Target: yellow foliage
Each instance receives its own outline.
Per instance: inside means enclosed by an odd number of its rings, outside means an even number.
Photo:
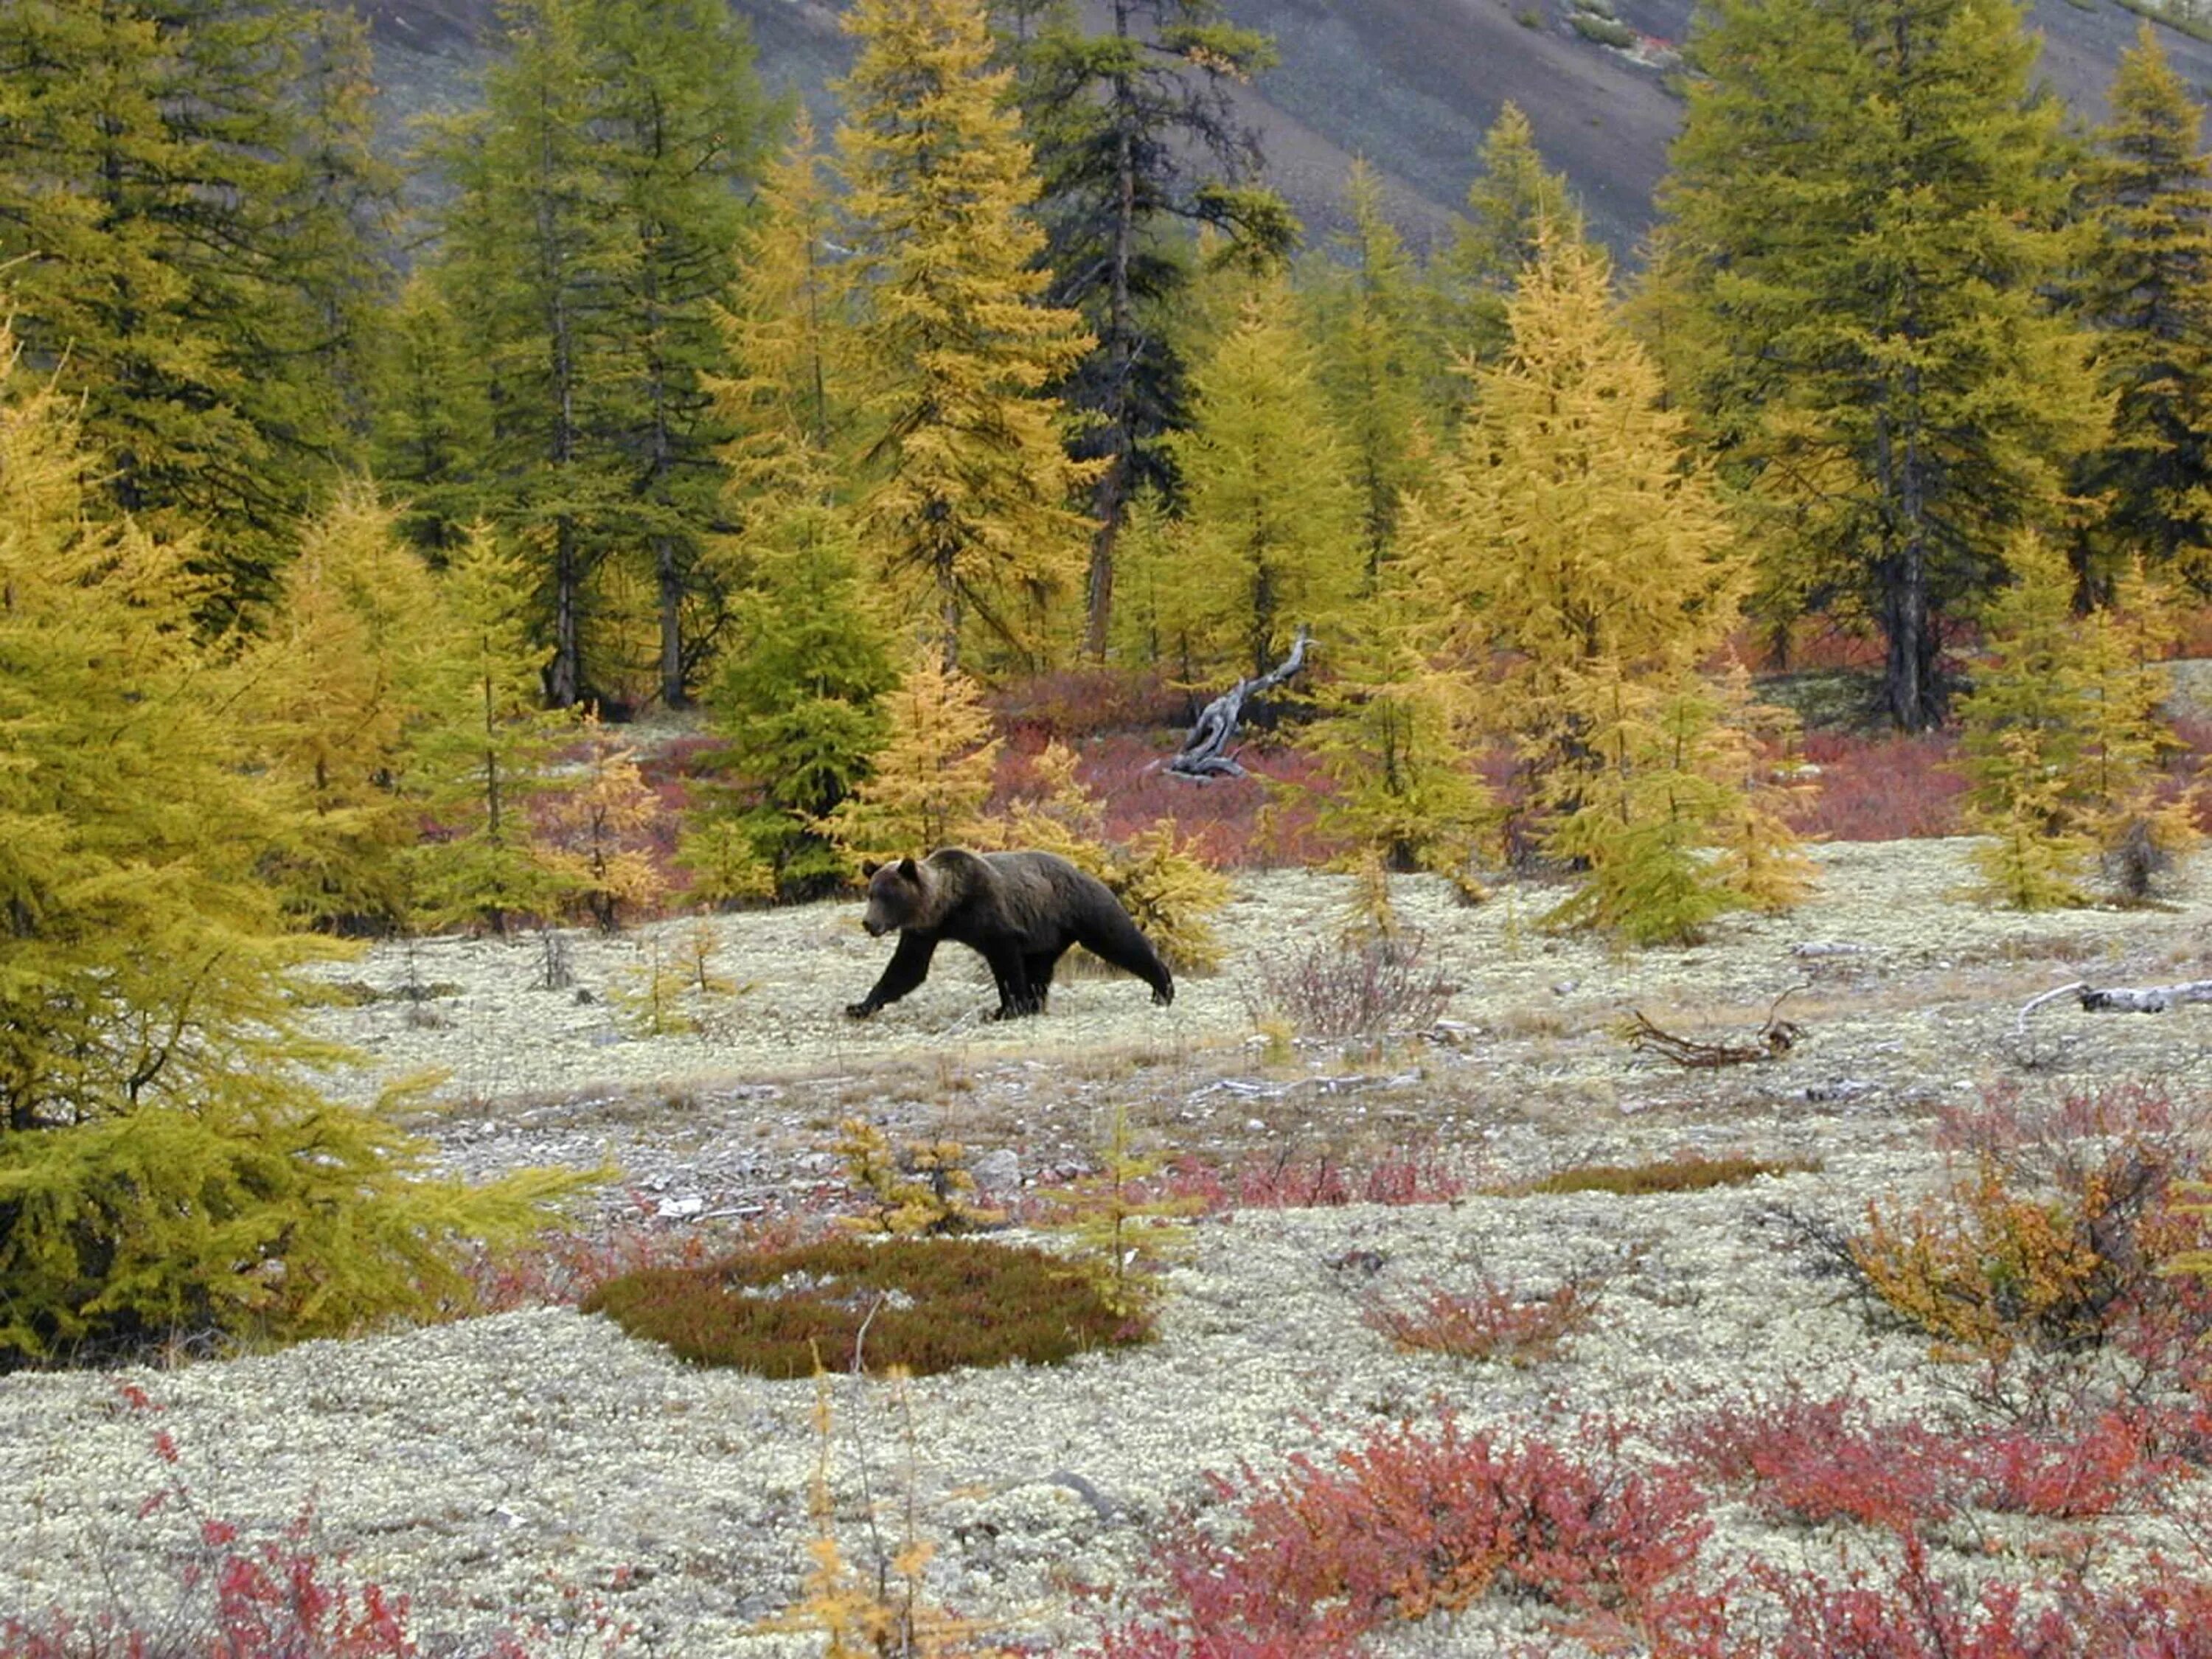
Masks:
[[[1871,1289],[1898,1316],[1948,1346],[1991,1358],[2002,1358],[2023,1339],[2063,1346],[2094,1340],[2113,1269],[2094,1247],[2086,1219],[2105,1208],[2095,1176],[2081,1194],[2066,1198],[2027,1199],[2011,1193],[1996,1164],[1984,1161],[1973,1180],[1943,1205],[1926,1205],[1895,1219],[1869,1206],[1867,1231],[1851,1247],[1852,1258]]]
[[[848,1179],[872,1200],[873,1211],[854,1224],[868,1231],[903,1237],[967,1232],[1004,1218],[1002,1214],[975,1202],[975,1183],[966,1166],[965,1147],[950,1139],[911,1142],[896,1154],[883,1130],[854,1117],[842,1122],[834,1149],[845,1162]]]
[[[1124,1106],[1114,1107],[1095,1170],[1063,1184],[1040,1188],[1037,1194],[1051,1217],[1041,1224],[1069,1232],[1091,1259],[1103,1297],[1117,1315],[1133,1316],[1147,1312],[1156,1297],[1158,1273],[1186,1253],[1191,1243],[1188,1230],[1176,1224],[1201,1208],[1199,1200],[1154,1196],[1146,1184],[1169,1165],[1166,1155],[1138,1150]]]
[[[1209,922],[1232,896],[1229,880],[1203,860],[1170,821],[1164,818],[1123,846],[1104,842],[1105,807],[1077,776],[1078,757],[1066,744],[1054,738],[1033,763],[1046,788],[1042,796],[1018,801],[983,830],[980,845],[993,848],[1032,848],[1056,853],[1107,884],[1171,968],[1202,973],[1218,968],[1224,951]]]
[[[581,780],[553,796],[544,835],[535,851],[540,865],[586,906],[601,929],[613,931],[620,908],[650,909],[665,895],[665,881],[645,839],[664,815],[663,804],[645,783],[635,764],[634,750],[618,746],[592,713],[582,722],[587,753]]]
[[[983,835],[983,810],[992,789],[1001,741],[990,736],[991,720],[975,681],[932,656],[917,662],[881,705],[891,736],[874,757],[872,775],[829,815],[823,827],[850,857],[883,861],[975,842]]]
[[[909,1496],[901,1544],[870,1575],[848,1561],[836,1537],[836,1504],[830,1475],[832,1415],[828,1374],[817,1371],[814,1422],[817,1454],[809,1492],[809,1514],[814,1528],[803,1600],[762,1624],[763,1631],[815,1632],[824,1638],[823,1659],[981,1659],[1004,1650],[980,1641],[986,1626],[933,1603],[925,1594],[924,1577],[934,1547],[918,1534]],[[910,1413],[904,1376],[894,1376],[895,1403]]]

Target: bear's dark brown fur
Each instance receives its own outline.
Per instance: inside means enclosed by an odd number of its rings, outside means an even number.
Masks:
[[[875,938],[896,930],[901,939],[889,965],[864,1000],[847,1006],[848,1015],[862,1019],[923,984],[937,944],[948,939],[969,945],[984,957],[994,974],[1000,1000],[997,1019],[1042,1013],[1059,957],[1073,945],[1150,983],[1155,1004],[1170,1004],[1175,992],[1170,971],[1106,885],[1056,854],[1038,851],[977,854],[946,848],[926,858],[866,867],[869,883],[865,927]]]

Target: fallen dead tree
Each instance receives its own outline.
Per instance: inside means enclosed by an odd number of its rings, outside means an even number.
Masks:
[[[1243,680],[1209,703],[1200,712],[1176,755],[1165,763],[1164,770],[1172,775],[1201,781],[1218,776],[1244,776],[1246,772],[1227,750],[1247,698],[1279,685],[1304,668],[1310,641],[1310,629],[1301,625],[1288,658],[1267,673]]]
[[[2015,1021],[2018,1030],[2024,1035],[2028,1015],[2043,1006],[2071,995],[2086,1012],[2163,1012],[2182,1004],[2212,1002],[2212,980],[2199,980],[2156,987],[2134,988],[2096,988],[2085,981],[2075,981],[2041,994],[2023,1005]]]
[[[1749,1042],[1718,1042],[1700,1041],[1671,1033],[1654,1024],[1640,1010],[1633,1012],[1627,1040],[1632,1049],[1655,1052],[1686,1067],[1711,1067],[1774,1060],[1790,1052],[1804,1035],[1800,1026],[1778,1018],[1779,1005],[1801,987],[1791,987],[1775,999],[1765,1021]]]

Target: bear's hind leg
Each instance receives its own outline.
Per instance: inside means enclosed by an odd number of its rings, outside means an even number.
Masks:
[[[1003,945],[984,951],[998,988],[1001,1003],[993,1018],[1000,1020],[1034,1015],[1042,1012],[1042,996],[1030,984],[1026,958],[1012,945]]]
[[[1173,1001],[1174,988],[1171,973],[1152,945],[1125,915],[1121,915],[1117,926],[1111,924],[1087,928],[1076,941],[1105,962],[1145,981],[1152,989],[1152,1002],[1165,1006]]]
[[[1060,952],[1055,951],[1029,954],[1024,959],[1029,988],[1038,1012],[1042,1012],[1046,1007]]]

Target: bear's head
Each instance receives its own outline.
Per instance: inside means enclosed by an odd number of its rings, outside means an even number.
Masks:
[[[862,924],[871,937],[879,937],[908,926],[925,908],[927,884],[925,874],[914,859],[908,856],[891,865],[863,864],[863,873],[868,881],[866,908]]]

